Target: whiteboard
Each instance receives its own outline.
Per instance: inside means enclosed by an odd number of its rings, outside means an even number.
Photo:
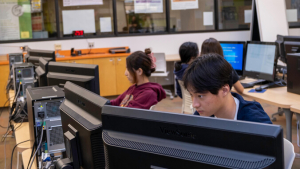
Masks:
[[[85,34],[86,33],[94,33],[96,32],[95,27],[95,18],[94,9],[90,9],[86,10],[64,10],[62,11],[63,25],[63,34],[72,34],[73,31],[79,30],[83,30]]]
[[[258,21],[259,28],[261,41],[270,42],[275,42],[278,34],[281,35],[288,35],[289,28],[287,19],[286,10],[286,4],[285,0],[256,0],[256,6]]]

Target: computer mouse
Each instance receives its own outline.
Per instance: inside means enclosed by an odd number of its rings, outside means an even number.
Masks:
[[[262,91],[264,89],[260,87],[258,87],[254,89],[256,90],[254,91]]]

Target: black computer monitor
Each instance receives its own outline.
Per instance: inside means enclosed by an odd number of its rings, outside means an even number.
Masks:
[[[246,52],[246,42],[244,41],[220,41],[220,44],[223,50],[224,57],[232,66],[238,74],[238,75],[242,76],[243,75],[244,67],[244,63]]]
[[[39,62],[39,58],[42,57],[46,60],[49,61],[56,61],[55,55],[55,51],[41,50],[34,50],[30,49],[28,52],[28,57],[27,55],[26,61],[31,63],[35,65],[36,66],[38,66]]]
[[[108,103],[108,100],[85,89],[70,82],[66,82],[64,89],[65,95],[65,101],[60,105],[61,116],[61,120],[63,129],[66,151],[67,156],[73,163],[73,169],[105,169],[105,161],[103,145],[102,136],[102,131],[101,110],[104,105]]]
[[[247,50],[245,64],[245,68],[244,75],[253,78],[257,79],[261,79],[272,82],[275,81],[277,61],[278,57],[277,44],[274,42],[248,42],[247,45]]]
[[[47,81],[48,65],[49,61],[48,61],[41,57],[40,59],[39,57],[39,65],[35,70],[36,76],[37,81],[38,79],[38,86],[40,87],[47,86]]]
[[[100,95],[99,76],[99,74],[98,65],[88,64],[67,63],[55,62],[49,62],[48,66],[48,70],[47,79],[48,85],[57,85],[60,87],[64,87],[64,84],[68,81],[70,81],[76,84],[97,94]]]
[[[286,51],[285,44],[287,41],[292,42],[300,42],[300,36],[287,36],[277,35],[277,40],[275,41],[278,45],[279,59],[285,63],[287,62],[286,57],[287,53],[291,52],[290,51]]]
[[[208,168],[266,168],[270,169],[277,168],[284,168],[283,129],[278,125],[273,125],[240,121],[188,115],[145,110],[110,106],[103,106],[102,111],[103,135],[104,148],[106,151],[106,162],[109,169],[130,168],[169,169],[180,169],[187,168],[191,169]]]

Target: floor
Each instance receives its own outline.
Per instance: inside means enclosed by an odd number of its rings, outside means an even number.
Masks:
[[[9,169],[10,167],[11,156],[12,150],[15,145],[15,139],[13,138],[7,138],[6,141],[6,145],[5,154],[4,152],[4,142],[0,142],[0,169],[4,169]],[[161,111],[180,113],[181,112],[181,108],[182,100],[178,97],[171,100],[168,98],[163,100],[159,103],[157,105],[154,110]],[[292,141],[295,148],[295,153],[300,153],[300,150],[297,145],[296,123],[296,118],[294,115],[293,122],[292,135],[293,139]],[[3,113],[0,119],[0,123],[3,127],[7,125],[8,115],[8,108],[4,108],[6,109],[0,109],[0,113],[3,110]],[[277,112],[277,107],[272,106],[268,104],[262,104],[263,107],[269,116],[275,112]],[[274,124],[281,125],[285,133],[285,117],[284,115],[282,116],[277,116],[277,121],[273,122]],[[292,169],[299,169],[300,167],[300,159],[295,159]],[[13,156],[13,164],[12,169],[16,169],[16,165],[17,161],[16,150]],[[0,135],[2,136],[6,131],[7,130],[0,127]],[[5,167],[5,155],[6,153],[6,158],[6,168]]]

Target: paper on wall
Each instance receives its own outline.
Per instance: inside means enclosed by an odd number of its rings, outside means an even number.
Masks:
[[[63,6],[78,6],[93,5],[103,5],[103,0],[63,0]]]
[[[198,6],[198,0],[171,0],[171,10],[181,10],[192,9],[196,9],[200,8]]]
[[[134,12],[137,13],[163,13],[163,4],[162,0],[134,0]]]
[[[3,4],[0,4],[0,40],[15,40],[20,39],[19,20],[19,16],[21,16],[22,12],[22,7],[17,8],[15,7],[18,7],[18,3],[16,0],[15,3],[14,3],[10,1],[10,2],[7,0],[7,2],[4,1]]]
[[[63,34],[72,34],[73,31],[78,30],[83,30],[85,34],[86,33],[94,33],[96,32],[95,27],[95,20],[94,9],[90,9],[86,10],[64,10],[62,11],[63,23]]]
[[[100,17],[100,32],[112,32],[112,28],[111,17]]]
[[[212,26],[213,24],[213,12],[203,12],[203,25],[206,26]]]
[[[247,23],[251,23],[252,17],[252,10],[245,10],[244,13],[244,22]]]
[[[288,22],[297,22],[298,20],[297,15],[298,17],[297,9],[288,9],[286,10],[287,18]]]

